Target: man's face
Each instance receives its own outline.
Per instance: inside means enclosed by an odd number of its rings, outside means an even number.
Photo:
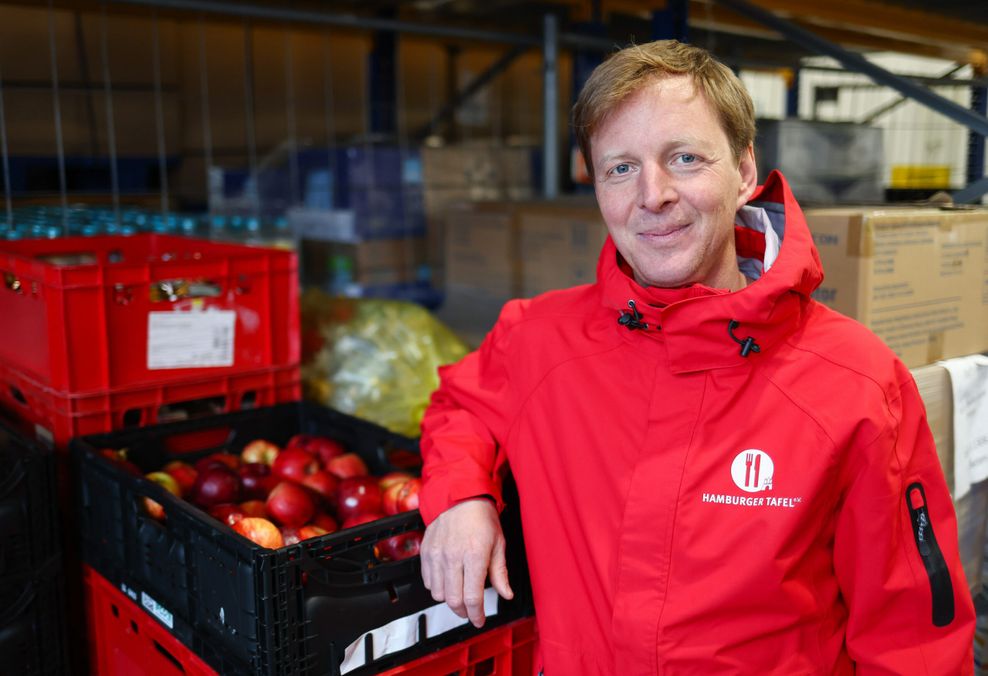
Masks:
[[[734,216],[756,188],[757,174],[751,146],[743,153],[740,163],[734,158],[728,139],[715,114],[688,75],[658,78],[629,97],[603,121],[591,138],[597,200],[611,236],[617,248],[634,272],[636,281],[645,286],[676,287],[699,283],[715,288],[740,289],[744,282],[737,267],[733,230]]]

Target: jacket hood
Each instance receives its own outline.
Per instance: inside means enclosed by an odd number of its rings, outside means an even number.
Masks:
[[[731,292],[697,284],[680,288],[643,287],[636,282],[610,237],[606,240],[598,263],[597,276],[604,305],[615,312],[615,323],[625,314],[620,330],[630,336],[640,333],[662,339],[666,346],[671,366],[677,373],[742,365],[745,359],[756,359],[782,341],[797,327],[813,292],[823,279],[822,265],[804,217],[782,173],[773,171],[756,191],[735,224],[735,240],[741,269],[755,281],[739,291]],[[741,355],[746,338],[752,338],[745,353]],[[777,255],[772,259],[776,239],[780,244]],[[632,300],[637,317],[628,306]],[[760,230],[770,229],[769,237]]]

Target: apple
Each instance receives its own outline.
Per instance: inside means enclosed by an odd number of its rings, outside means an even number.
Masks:
[[[406,559],[418,555],[420,550],[423,535],[421,531],[411,531],[380,540],[376,543],[374,549],[375,556],[381,561]]]
[[[262,463],[269,466],[272,464],[281,451],[277,445],[264,439],[256,439],[247,444],[242,451],[240,455],[241,460],[245,463]]]
[[[422,486],[422,479],[414,478],[402,484],[397,499],[397,503],[398,513],[416,510],[419,506],[420,493]]]
[[[181,490],[176,480],[170,475],[161,471],[148,473],[145,478],[163,487],[163,488],[177,497],[181,498]],[[156,520],[164,520],[165,516],[164,509],[161,504],[150,498],[144,496],[143,500],[144,506],[149,515]]]
[[[208,510],[209,515],[230,527],[247,516],[241,506],[230,503],[224,503],[215,505]]]
[[[282,481],[271,491],[266,502],[268,512],[274,520],[283,526],[296,527],[304,525],[311,519],[315,512],[315,503],[309,491],[300,485],[290,481]]]
[[[311,525],[317,526],[330,533],[339,530],[339,524],[329,515],[323,512],[318,512],[311,522]]]
[[[317,459],[303,450],[297,448],[287,449],[278,454],[272,466],[272,473],[280,479],[288,479],[300,482],[307,476],[313,474],[321,469],[320,465]]]
[[[369,476],[349,477],[341,481],[337,490],[336,515],[345,522],[352,517],[368,513],[382,513],[382,499],[381,492],[376,479]]]
[[[222,503],[234,503],[240,500],[242,489],[242,484],[239,476],[234,470],[219,462],[199,472],[191,493],[192,502],[206,509]]]
[[[405,482],[393,483],[387,487],[382,489],[382,503],[381,501],[382,510],[385,514],[392,515],[399,513],[398,502],[398,498],[403,488]]]
[[[314,537],[318,537],[330,533],[327,530],[319,526],[313,524],[309,524],[298,529],[298,536],[300,540],[306,540]]]
[[[207,468],[219,464],[224,465],[229,468],[234,470],[238,469],[241,463],[239,456],[226,452],[217,452],[204,457],[198,460],[195,464],[195,469],[200,473]]]
[[[347,449],[338,441],[322,436],[303,434],[297,434],[290,439],[286,445],[286,448],[299,448],[318,458],[323,467],[333,458],[345,454]]]
[[[327,504],[331,504],[335,499],[335,495],[340,481],[337,477],[327,470],[320,470],[303,478],[302,484],[313,491],[321,497]]]
[[[135,464],[126,458],[126,453],[127,449],[119,449],[104,448],[99,451],[99,454],[113,463],[129,474],[140,477],[145,473]]]
[[[378,482],[383,493],[392,485],[406,482],[410,479],[414,478],[412,474],[400,471],[393,471],[379,477]]]
[[[189,495],[195,483],[198,473],[194,467],[185,461],[175,460],[168,463],[163,467],[163,471],[172,476],[179,485],[183,497]]]
[[[340,529],[348,529],[363,524],[372,522],[385,517],[384,513],[376,512],[368,512],[352,516],[344,520]]]
[[[346,453],[332,458],[326,463],[325,468],[342,480],[351,477],[370,475],[369,470],[360,456],[354,453]]]
[[[268,519],[256,517],[246,517],[235,523],[232,527],[236,532],[263,547],[274,549],[284,546],[283,538],[277,527]]]
[[[268,513],[264,500],[253,499],[242,502],[239,506],[246,516],[268,518]]]
[[[281,527],[280,530],[283,540],[285,546],[289,546],[297,544],[302,540],[299,534],[299,528],[291,527]]]
[[[264,463],[255,462],[242,465],[239,469],[239,473],[243,486],[243,498],[254,499],[264,500],[279,481],[278,477],[273,474],[270,466]]]

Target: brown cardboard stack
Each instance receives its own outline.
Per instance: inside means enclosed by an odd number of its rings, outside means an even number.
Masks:
[[[535,178],[532,169],[532,146],[511,147],[486,143],[470,143],[462,145],[433,148],[425,147],[421,148],[422,174],[429,257],[429,262],[435,272],[435,283],[441,287],[444,267],[444,234],[446,214],[454,204],[480,201],[512,201],[533,199]]]
[[[426,243],[423,237],[401,238],[377,239],[353,242],[305,240],[300,250],[306,284],[325,288],[327,280],[345,275],[347,283],[357,284],[362,287],[387,286],[415,282],[420,269],[424,266]]]
[[[921,366],[939,360],[988,350],[988,210],[945,210],[930,208],[865,208],[808,209],[805,214],[823,262],[825,280],[815,295],[818,300],[864,323],[889,345],[909,367]]]
[[[951,381],[948,371],[940,365],[934,364],[911,370],[926,407],[928,419],[948,486],[953,494],[954,474],[953,414],[954,410]],[[969,586],[972,592],[980,591],[988,520],[988,481],[972,485],[970,492],[954,502],[957,518],[960,555]]]
[[[503,303],[512,298],[534,296],[550,290],[594,282],[598,256],[606,235],[606,227],[592,197],[562,199],[553,201],[460,203],[447,212],[445,244],[446,272],[446,297],[440,316],[472,343],[491,327]]]

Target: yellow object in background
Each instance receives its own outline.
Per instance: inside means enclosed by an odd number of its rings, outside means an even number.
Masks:
[[[909,188],[950,189],[950,183],[951,169],[950,165],[893,165],[891,169],[891,182],[890,187],[896,189]]]
[[[394,432],[413,437],[420,436],[420,423],[432,392],[439,386],[437,367],[460,360],[469,350],[467,345],[423,307],[404,301],[334,297],[312,288],[304,292],[302,299],[302,375],[306,398],[380,425]]]

